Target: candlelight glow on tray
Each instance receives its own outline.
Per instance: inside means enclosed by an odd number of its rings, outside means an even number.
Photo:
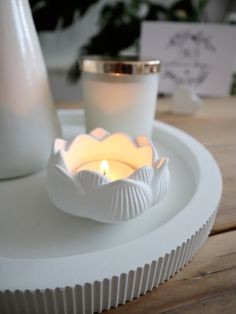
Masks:
[[[146,136],[140,136],[133,140],[125,134],[121,133],[117,133],[111,134],[102,129],[95,129],[89,134],[78,135],[70,144],[61,139],[56,139],[54,144],[53,151],[48,164],[48,171],[47,176],[49,196],[53,203],[61,209],[66,212],[77,216],[84,217],[103,222],[119,222],[134,218],[162,199],[168,188],[169,181],[168,158],[163,158],[159,159],[156,149]]]

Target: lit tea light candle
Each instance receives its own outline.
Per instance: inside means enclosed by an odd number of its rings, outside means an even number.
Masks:
[[[57,207],[70,214],[107,223],[115,223],[132,219],[136,217],[161,200],[164,196],[168,188],[169,180],[168,157],[159,158],[158,154],[154,146],[146,136],[139,136],[133,139],[123,133],[117,133],[111,134],[101,128],[93,130],[90,134],[82,134],[77,136],[69,144],[65,140],[59,139],[55,140],[52,153],[48,163],[47,172],[47,187],[50,199]]]
[[[118,180],[124,178],[126,178],[132,174],[135,170],[134,168],[124,163],[118,161],[112,160],[104,160],[100,161],[95,161],[83,164],[83,165],[79,167],[78,171],[87,170],[95,171],[100,173],[108,178],[113,181]]]

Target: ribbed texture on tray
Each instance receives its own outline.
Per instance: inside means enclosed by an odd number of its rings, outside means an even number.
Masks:
[[[87,283],[83,286],[78,285],[71,287],[30,291],[28,290],[24,292],[17,290],[13,292],[10,291],[0,292],[0,314],[88,314],[96,312],[100,312],[104,309],[110,309],[133,299],[157,287],[172,276],[187,264],[193,257],[206,240],[214,222],[216,210],[206,223],[189,239],[180,246],[164,255],[157,260],[131,271],[126,274],[122,274],[118,277],[115,276],[109,279],[105,279],[101,282]]]

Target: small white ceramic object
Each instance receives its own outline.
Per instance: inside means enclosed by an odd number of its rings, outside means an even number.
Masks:
[[[147,136],[151,136],[155,112],[159,81],[160,61],[156,60],[144,59],[125,57],[114,59],[107,57],[85,56],[81,59],[80,65],[82,72],[82,85],[83,97],[85,108],[85,122],[87,133],[95,128],[101,127],[112,133],[121,131],[133,137],[143,134]]]
[[[194,93],[192,91],[188,86],[182,85],[184,86],[179,86],[175,91],[172,98],[171,107],[171,112],[175,114],[181,114],[192,115],[197,113],[201,110],[202,110],[204,105],[202,99]]]
[[[0,2],[0,37],[1,41],[0,48],[0,179],[9,178],[26,175],[41,170],[46,167],[54,138],[60,135],[58,119],[54,107],[49,87],[45,65],[31,14],[29,4],[27,0],[4,0]]]
[[[161,201],[168,188],[169,182],[168,158],[163,158],[159,159],[156,149],[146,136],[140,136],[133,140],[125,134],[121,133],[110,134],[103,129],[99,128],[92,131],[89,135],[85,134],[79,135],[69,144],[65,141],[61,139],[56,139],[54,144],[53,151],[48,164],[47,173],[47,185],[50,198],[54,204],[64,211],[70,214],[91,219],[102,222],[110,223],[114,223],[132,219],[138,216],[153,205]]]

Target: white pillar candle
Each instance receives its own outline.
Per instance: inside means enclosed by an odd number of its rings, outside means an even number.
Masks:
[[[151,135],[152,128],[155,112],[158,88],[160,64],[158,60],[121,59],[115,59],[92,57],[83,57],[81,60],[83,97],[85,108],[85,123],[88,132],[97,127],[102,127],[106,129],[111,133],[121,131],[126,133],[133,137],[142,134],[149,136]]]
[[[41,170],[45,168],[50,154],[51,148],[54,138],[60,134],[59,122],[57,117],[49,87],[46,69],[34,24],[28,0],[10,0],[4,1],[0,0],[0,37],[1,41],[0,46],[0,179],[8,179],[27,175]]]

